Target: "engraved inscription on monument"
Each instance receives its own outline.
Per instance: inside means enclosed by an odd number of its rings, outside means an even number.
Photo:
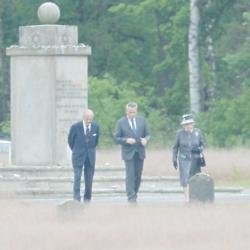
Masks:
[[[66,140],[69,129],[72,124],[76,122],[76,117],[79,117],[79,120],[82,116],[83,111],[86,107],[87,91],[84,87],[84,83],[80,81],[61,81],[57,80],[56,83],[55,103],[56,107],[56,121],[57,143],[55,144],[68,145]],[[57,162],[61,162],[63,163],[67,162],[69,157],[65,155],[65,150],[60,151],[60,147],[57,147],[58,149],[56,156]]]

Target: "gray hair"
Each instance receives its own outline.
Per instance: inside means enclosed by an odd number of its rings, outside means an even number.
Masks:
[[[138,107],[137,103],[133,102],[129,102],[126,106],[126,109],[130,108],[134,108],[137,109]]]

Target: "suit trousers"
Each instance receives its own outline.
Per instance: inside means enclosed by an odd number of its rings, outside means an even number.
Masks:
[[[96,166],[92,165],[91,164],[88,157],[86,157],[84,164],[84,178],[85,188],[83,198],[85,202],[87,202],[91,200],[92,194],[92,185],[95,167]],[[81,180],[83,166],[74,166],[74,184],[73,186],[74,200],[82,201],[81,200],[80,192]]]
[[[127,197],[129,202],[136,202],[137,197],[137,193],[138,193],[141,181],[142,169],[143,171],[143,165],[144,159],[140,159],[139,154],[140,153],[136,152],[131,160],[125,160],[126,172],[126,189]]]

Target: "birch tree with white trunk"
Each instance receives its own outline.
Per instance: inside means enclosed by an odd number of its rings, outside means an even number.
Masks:
[[[2,121],[4,114],[3,106],[4,107],[6,106],[4,102],[4,97],[3,99],[4,92],[3,94],[4,88],[4,53],[3,36],[3,26],[2,19],[3,7],[1,2],[0,4],[0,107],[1,105],[0,110],[1,114],[0,115],[0,122]]]
[[[189,56],[188,54],[189,66],[189,86],[190,102],[190,106],[191,112],[195,113],[199,113],[201,111],[200,94],[200,75],[199,52],[199,46],[198,42],[199,34],[199,27],[200,17],[199,4],[199,0],[190,0],[190,18],[188,44],[188,48]]]

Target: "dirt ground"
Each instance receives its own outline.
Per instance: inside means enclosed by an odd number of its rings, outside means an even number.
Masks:
[[[133,206],[117,204],[116,205],[104,204],[91,204],[84,208],[82,214],[77,214],[73,217],[60,217],[56,206],[51,204],[27,204],[19,202],[0,201],[0,249],[7,250],[80,250],[84,249],[89,250],[126,250],[124,249],[133,250],[197,250],[246,250],[250,249],[250,230],[248,230],[250,219],[249,214],[250,204],[225,204],[195,205],[181,204],[143,205]]]
[[[226,149],[206,149],[204,153],[205,155],[207,166],[206,168],[207,172],[217,180],[225,181],[230,180],[236,176],[244,178],[250,178],[250,149],[234,149],[230,150]],[[147,155],[145,161],[143,175],[178,175],[178,173],[172,166],[172,153],[170,149],[152,149],[148,148],[147,151]],[[120,151],[118,147],[114,149],[106,150],[98,150],[97,155],[97,164],[102,165],[106,163],[115,164],[124,164],[121,160]]]

